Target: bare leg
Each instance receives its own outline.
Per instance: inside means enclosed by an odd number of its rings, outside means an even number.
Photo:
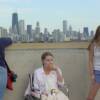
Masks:
[[[91,86],[87,100],[94,100],[97,93],[100,87],[100,84],[95,82],[94,80],[91,85]]]

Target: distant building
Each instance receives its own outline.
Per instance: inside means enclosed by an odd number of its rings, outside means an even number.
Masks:
[[[27,34],[22,34],[21,37],[21,42],[28,42],[29,40],[29,38]]]
[[[70,39],[73,41],[76,41],[77,40],[78,42],[79,38],[79,32],[75,31],[72,31],[72,35]]]
[[[8,30],[2,27],[0,27],[0,37],[8,37],[7,31]]]
[[[32,25],[27,25],[27,34],[29,37],[30,40],[32,37]]]
[[[24,20],[20,20],[19,23],[19,33],[22,34],[20,35],[25,34],[25,25]]]
[[[67,36],[67,21],[65,20],[63,20],[63,34],[66,34]]]
[[[92,38],[94,36],[94,32],[95,31],[91,30],[90,35]]]
[[[83,33],[86,40],[89,38],[89,31],[88,27],[84,27],[83,29]]]
[[[78,36],[78,41],[81,41],[82,39],[82,34],[79,29]]]
[[[90,41],[94,36],[94,32],[95,31],[91,30],[90,35]]]
[[[39,42],[44,42],[44,36],[42,32],[41,31],[40,36]]]
[[[46,42],[50,41],[49,40],[49,33],[47,28],[45,28],[44,31],[44,39],[42,39]]]
[[[52,33],[54,43],[55,42],[63,42],[64,40],[64,35],[59,29],[55,29]]]
[[[73,34],[72,30],[72,26],[70,24],[68,32],[69,34],[69,36],[72,40],[73,36],[72,32]],[[67,37],[68,37],[68,36],[67,35]]]
[[[19,30],[18,21],[18,14],[17,13],[13,13],[12,16],[12,32],[15,34],[19,34]]]
[[[35,30],[36,34],[40,34],[40,25],[38,21],[36,24],[36,29]]]
[[[9,27],[9,29],[8,33],[11,34],[12,32],[12,27]]]
[[[40,37],[41,39],[40,35],[41,31],[40,30],[40,26],[39,22],[36,23],[35,34],[35,41],[38,41],[36,42],[40,41]]]

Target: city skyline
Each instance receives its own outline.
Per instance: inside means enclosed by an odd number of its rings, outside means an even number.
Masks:
[[[36,26],[40,25],[39,26],[40,28],[40,32],[42,32],[43,33],[45,29],[46,28],[50,33],[51,35],[52,33],[55,29],[57,30],[58,29],[64,33],[65,35],[66,33],[66,31],[71,30],[71,31],[75,31],[83,33],[84,31],[84,29],[85,27],[89,29],[89,31],[88,29],[89,33],[92,31],[95,31],[92,29],[91,31],[88,26],[87,27],[85,26],[81,27],[83,28],[78,30],[73,29],[72,25],[67,23],[70,23],[65,19],[63,19],[61,23],[59,24],[61,24],[61,28],[58,28],[56,27],[51,30],[48,30],[48,28],[46,25],[42,30],[41,27],[42,26],[41,23],[39,21],[35,21],[34,24],[34,28],[32,24],[28,24],[24,22],[27,20],[23,19],[20,19],[19,15],[20,17],[19,13],[15,12],[14,11],[11,15],[11,22],[10,20],[11,26],[8,27],[8,28],[0,26],[1,27],[7,29],[8,33],[11,28],[12,30],[13,31],[11,32],[16,33],[16,30],[19,35],[19,31],[22,31],[18,28],[20,28],[20,24],[23,25],[23,29],[27,31],[27,26],[31,26],[31,27],[33,31],[36,27]],[[37,24],[38,22],[38,25]]]
[[[96,13],[99,11],[96,11],[100,8],[99,3],[100,5],[100,1],[98,0],[93,1],[89,0],[83,0],[85,1],[78,0],[72,1],[74,0],[62,0],[60,1],[56,0],[52,0],[48,1],[44,0],[43,1],[39,0],[35,1],[36,0],[0,0],[0,16],[1,22],[0,26],[7,28],[9,28],[11,25],[11,15],[13,12],[17,12],[19,14],[19,18],[22,19],[24,19],[26,24],[30,24],[33,25],[34,28],[36,21],[38,21],[42,24],[41,25],[42,32],[46,25],[49,31],[51,31],[56,28],[58,29],[62,29],[62,20],[67,20],[69,22],[68,25],[72,24],[73,29],[78,31],[80,29],[82,32],[82,28],[85,27],[89,27],[90,30],[95,30],[97,26],[98,26],[100,22],[99,17],[100,19],[100,14]]]
[[[57,28],[53,29],[53,31],[52,32],[48,31],[47,25],[45,29],[44,27],[44,31],[41,31],[41,26],[39,21],[36,22],[36,25],[33,29],[33,25],[29,24],[26,24],[25,26],[25,21],[24,19],[20,19],[19,16],[19,14],[15,12],[12,13],[12,18],[11,22],[12,24],[10,28],[9,29],[8,31],[6,28],[2,27],[0,27],[0,37],[8,37],[12,38],[14,42],[57,42],[72,41],[87,41],[91,39],[94,35],[94,31],[93,30],[89,30],[89,28],[87,27],[83,27],[83,31],[82,32],[79,30],[77,31],[72,29],[74,28],[70,25],[68,25],[68,21],[67,20],[63,20],[62,23],[62,29]]]

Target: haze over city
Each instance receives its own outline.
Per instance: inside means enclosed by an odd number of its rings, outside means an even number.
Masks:
[[[0,26],[4,27],[5,28],[9,28],[11,25],[11,16],[13,12],[17,12],[19,15],[20,19],[24,19],[25,20],[25,24],[32,24],[34,28],[36,21],[38,21],[42,24],[41,25],[42,32],[45,27],[47,27],[50,32],[54,29],[57,28],[62,29],[62,20],[67,20],[69,25],[72,25],[73,29],[78,31],[79,29],[82,32],[83,27],[89,27],[90,30],[95,30],[97,26],[98,26],[100,22],[99,17],[100,19],[100,13],[99,15],[98,11],[100,8],[99,3],[100,5],[100,0],[0,0]]]

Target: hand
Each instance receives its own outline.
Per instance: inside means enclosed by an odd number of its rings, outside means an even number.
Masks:
[[[42,95],[48,96],[48,93],[44,92],[43,91]]]
[[[57,71],[58,70],[58,66],[57,65],[53,65],[52,70]]]
[[[35,96],[35,92],[31,92],[31,95],[34,96]]]
[[[93,73],[91,76],[91,80],[94,81],[95,81],[95,75]]]

